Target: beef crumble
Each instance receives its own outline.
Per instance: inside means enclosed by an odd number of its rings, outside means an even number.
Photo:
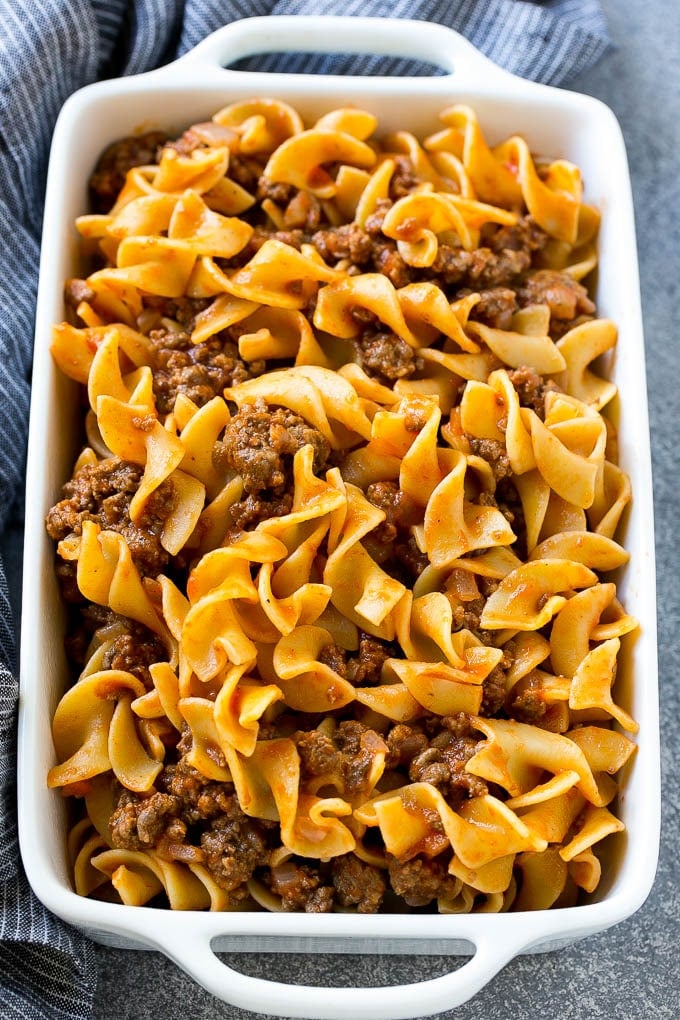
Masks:
[[[222,805],[219,815],[210,820],[208,828],[201,833],[200,845],[203,852],[205,865],[220,886],[228,891],[235,890],[249,879],[257,867],[268,863],[269,849],[265,830],[263,826],[243,813],[239,805],[237,797],[233,794],[226,809]]]
[[[103,657],[102,669],[123,670],[131,673],[141,680],[148,689],[153,687],[148,667],[157,662],[167,661],[168,653],[163,641],[141,624],[131,620],[128,631],[114,638]]]
[[[374,271],[384,274],[396,288],[404,286],[413,280],[416,274],[412,267],[408,266],[398,251],[396,242],[377,231],[372,233],[355,223],[318,230],[310,239],[323,259],[331,265],[345,259],[351,266],[359,267],[362,271]]]
[[[477,292],[492,288],[512,287],[531,265],[531,256],[525,250],[506,249],[498,253],[488,248],[479,248],[471,251],[445,244],[440,244],[434,261],[428,273],[429,277],[437,279],[440,284],[450,289],[454,287],[454,293],[464,290]]]
[[[388,871],[390,883],[394,891],[411,907],[424,907],[438,899],[453,900],[458,892],[458,885],[456,879],[448,874],[447,863],[437,857],[431,859],[419,855],[405,862],[392,857],[388,861]]]
[[[189,332],[159,329],[150,331],[149,338],[153,345],[151,361],[154,394],[159,415],[165,415],[172,412],[178,394],[182,393],[196,404],[202,406],[217,395],[221,396],[225,388],[238,384],[264,371],[264,363],[259,361],[247,364],[238,356],[238,347],[231,339],[219,334],[201,343],[192,343]]]
[[[113,612],[109,607],[84,601],[76,585],[74,566],[70,561],[62,564],[70,568],[75,594],[69,601],[74,603],[69,629],[65,639],[65,648],[68,658],[75,664],[82,667],[91,651],[93,639],[98,647],[104,641],[111,641],[102,659],[102,669],[124,670],[131,673],[141,680],[147,688],[152,687],[148,667],[156,662],[167,661],[168,651],[162,639],[143,624]]]
[[[467,798],[486,794],[489,790],[485,781],[465,770],[466,764],[475,753],[482,738],[471,727],[467,716],[463,712],[455,716],[445,717],[432,717],[428,720],[411,724],[398,723],[391,728],[387,735],[386,740],[389,751],[387,767],[406,771],[411,782],[427,782],[438,788],[451,807],[455,809]]]
[[[124,184],[127,173],[132,167],[157,163],[157,151],[166,141],[168,136],[164,132],[152,131],[137,136],[124,138],[110,145],[100,156],[90,180],[90,200],[93,212],[100,213],[108,213],[115,202]]]
[[[530,408],[535,411],[542,421],[545,417],[545,397],[548,392],[559,392],[559,387],[553,380],[544,378],[540,375],[530,366],[521,366],[516,369],[508,370],[508,376],[518,395],[519,402],[521,406]]]
[[[92,465],[86,464],[62,487],[62,499],[48,511],[46,522],[48,534],[57,542],[71,535],[81,535],[83,522],[87,520],[97,522],[103,530],[113,530],[123,535],[129,547],[133,561],[143,576],[157,577],[169,561],[169,555],[161,544],[161,535],[165,521],[173,505],[173,487],[171,481],[166,480],[151,494],[137,523],[132,522],[129,513],[130,503],[139,486],[143,473],[142,466],[112,457]]]
[[[411,532],[411,527],[419,521],[419,509],[412,498],[391,481],[371,483],[367,488],[366,495],[370,502],[385,512],[385,520],[378,524],[365,538],[364,545],[384,570],[403,583],[411,586],[430,562],[426,553],[421,552]]]
[[[268,409],[264,401],[258,400],[251,404],[243,404],[226,426],[223,439],[222,454],[226,463],[242,476],[245,490],[248,494],[256,494],[268,489],[279,496],[289,483],[293,456],[304,446],[311,445],[314,452],[313,468],[317,474],[324,469],[330,453],[329,443],[318,430],[287,408]]]
[[[358,362],[368,375],[387,385],[392,384],[399,379],[408,378],[423,367],[424,363],[415,350],[400,337],[389,331],[379,330],[369,327],[353,342]]]
[[[522,678],[511,690],[507,697],[505,704],[507,714],[512,718],[520,722],[535,724],[544,717],[549,707],[546,701],[541,682],[538,676],[532,672],[527,676]]]
[[[346,678],[355,685],[374,685],[380,683],[383,665],[388,658],[400,657],[401,653],[397,644],[384,642],[360,631],[358,655],[348,656],[346,668]]]
[[[586,288],[566,273],[547,269],[539,269],[528,274],[517,291],[518,300],[521,307],[536,304],[543,304],[549,307],[552,320],[560,320],[571,321],[582,315],[592,315],[596,307],[589,297]]]
[[[485,245],[495,252],[499,253],[510,250],[523,251],[532,256],[536,253],[542,251],[548,240],[548,235],[535,221],[530,215],[521,215],[516,223],[509,225],[485,224],[482,228],[481,235]]]
[[[360,913],[373,913],[379,910],[387,887],[387,883],[383,872],[378,868],[363,861],[352,852],[331,859],[328,863],[316,867],[307,862],[301,863],[294,857],[270,868],[263,876],[264,883],[281,899],[281,908],[285,911],[303,911],[309,913],[330,912],[336,904],[344,908],[355,908]]]
[[[230,514],[233,526],[234,537],[244,531],[252,530],[261,522],[276,517],[285,516],[291,512],[294,498],[289,490],[279,495],[272,495],[271,499],[263,498],[263,493],[248,493],[244,499],[238,501],[230,507]]]
[[[292,859],[270,869],[264,876],[264,880],[274,894],[280,897],[282,910],[286,912],[299,911],[310,913],[328,913],[333,907],[334,891],[331,885],[323,884],[324,880],[319,869],[309,864],[299,864]]]
[[[515,291],[508,287],[498,286],[487,290],[478,291],[479,300],[472,309],[470,315],[471,320],[480,322],[492,328],[507,330],[512,328],[512,318],[518,307]],[[462,291],[457,295],[462,297]]]
[[[331,736],[318,729],[295,732],[292,736],[300,757],[303,776],[328,776],[341,781],[346,795],[352,796],[367,791],[367,781],[376,753],[388,750],[382,737],[372,729],[355,720],[341,721]]]
[[[258,867],[267,864],[269,857],[269,833],[273,825],[243,814],[231,784],[212,782],[181,759],[177,765],[166,766],[158,777],[154,791],[144,796],[122,788],[110,820],[110,831],[113,847],[134,850],[154,848],[164,859],[203,864],[210,872],[216,883],[229,892],[240,889]]]
[[[378,481],[368,485],[366,492],[366,497],[372,504],[385,513],[385,519],[374,531],[374,536],[387,543],[394,541],[400,530],[407,529],[419,522],[421,512],[415,501],[394,482],[388,481]]]
[[[343,907],[356,907],[358,913],[373,913],[379,910],[388,885],[381,869],[363,861],[354,854],[350,853],[333,859],[331,869],[333,885],[335,889],[337,902]]]
[[[392,201],[396,201],[409,194],[421,183],[416,173],[411,158],[405,155],[397,155],[393,157],[395,168],[390,180],[389,191],[389,196]]]
[[[388,658],[401,657],[401,650],[396,643],[386,642],[360,631],[359,636],[359,646],[356,654],[349,653],[334,643],[325,646],[321,649],[318,659],[345,679],[356,685],[374,685],[380,682],[384,663]]]
[[[352,264],[358,266],[364,266],[370,263],[373,253],[373,240],[357,223],[352,223],[317,231],[312,238],[312,242],[324,260],[331,263],[346,259]]]
[[[504,443],[496,439],[480,438],[472,436],[467,436],[471,451],[474,455],[484,459],[491,467],[495,481],[497,482],[512,475],[512,470]]]

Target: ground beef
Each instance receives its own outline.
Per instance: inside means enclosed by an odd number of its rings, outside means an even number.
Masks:
[[[369,326],[354,343],[358,362],[369,376],[376,378],[387,385],[393,384],[396,380],[410,377],[416,371],[422,369],[423,365],[422,359],[417,356],[417,352],[402,339],[392,332],[378,331]]]
[[[379,911],[387,886],[384,874],[379,868],[364,862],[354,854],[350,853],[332,859],[331,866],[332,879],[338,902],[342,907],[355,907],[359,913],[374,913]]]
[[[395,483],[390,481],[379,481],[368,485],[366,492],[367,499],[375,506],[386,513],[385,520],[378,526],[381,531],[382,540],[386,542],[393,541],[400,529],[407,529],[419,522],[421,515],[421,510],[412,498]]]
[[[544,246],[548,236],[528,217],[523,217],[515,225],[502,227],[488,223],[483,230],[481,246],[470,252],[441,245],[432,268],[435,273],[441,273],[446,284],[457,284],[465,293],[466,289],[480,294],[481,298],[470,317],[495,328],[508,329],[512,315],[517,309],[518,304],[515,292],[520,285],[527,270],[531,267],[533,254]]]
[[[429,719],[411,724],[395,724],[388,733],[386,739],[389,752],[386,766],[406,772],[411,782],[427,782],[437,787],[450,805],[455,810],[465,798],[487,794],[488,788],[485,782],[465,770],[466,764],[476,752],[481,738],[470,726],[468,718],[463,712],[456,716],[446,717],[433,716]]]
[[[515,224],[504,226],[499,226],[495,224],[486,224],[482,229],[481,235],[484,245],[498,253],[508,250],[524,251],[529,254],[542,250],[548,239],[547,233],[533,220],[531,216],[526,215],[519,218]]]
[[[127,850],[137,850],[152,847],[164,830],[166,816],[171,809],[174,813],[176,806],[175,800],[167,795],[156,793],[144,798],[124,788],[119,796],[109,822],[109,826],[113,847]],[[140,814],[142,819],[140,828]]]
[[[517,291],[518,301],[522,307],[537,304],[546,304],[550,309],[551,319],[570,321],[581,315],[591,315],[595,310],[595,306],[588,296],[586,288],[567,274],[553,270],[543,269],[528,274]]]
[[[322,647],[318,655],[318,661],[327,666],[342,677],[346,677],[347,668],[345,651],[334,642],[332,642]]]
[[[362,227],[355,223],[319,230],[311,240],[326,262],[332,263],[345,259],[367,271],[373,270],[385,274],[398,289],[418,278],[436,279],[438,283],[460,290],[481,293],[482,298],[471,317],[498,328],[508,328],[510,317],[518,307],[514,291],[531,265],[532,253],[542,247],[548,236],[528,217],[522,218],[516,225],[509,227],[489,226],[484,233],[485,245],[473,251],[467,251],[460,246],[440,244],[434,263],[429,269],[418,270],[407,265],[398,251],[396,242],[382,234],[382,222],[394,199],[408,193],[412,186],[412,170],[409,157],[398,157],[399,170],[393,178],[393,189],[399,194],[379,202]]]
[[[367,791],[367,783],[376,752],[387,751],[387,747],[381,736],[375,731],[354,720],[347,720],[340,723],[334,735],[335,742],[344,757],[343,766],[343,773],[346,794],[350,796]]]
[[[214,781],[207,778],[189,764],[183,755],[177,764],[166,765],[159,777],[156,784],[160,790],[175,797],[178,803],[178,813],[188,825],[194,825],[206,820],[218,817],[221,813],[231,811],[233,796],[231,785]],[[185,745],[181,744],[177,746],[180,752],[185,749]]]
[[[256,197],[260,201],[267,200],[271,201],[280,206],[285,206],[290,202],[297,192],[294,186],[283,182],[273,181],[263,175],[258,178]]]
[[[374,685],[380,683],[383,664],[389,658],[401,656],[399,648],[396,644],[385,642],[360,631],[358,654],[349,653],[334,643],[324,646],[318,656],[319,661],[328,666],[345,679],[356,685]]]
[[[405,155],[398,155],[394,157],[395,168],[390,181],[389,192],[389,196],[392,201],[396,201],[410,193],[413,189],[421,183],[415,172],[413,164],[409,157]]]
[[[249,818],[242,812],[231,784],[219,783],[209,780],[181,759],[178,765],[167,766],[159,775],[154,792],[143,795],[124,790],[120,792],[109,823],[113,847],[133,850],[154,848],[163,858],[204,864],[221,887],[229,891],[235,890],[246,882],[256,868],[267,863],[269,854],[268,834],[273,824]]]
[[[88,464],[63,486],[61,500],[48,511],[46,522],[47,532],[53,540],[59,541],[71,534],[81,535],[83,520],[96,521],[103,530],[112,530],[124,535],[134,561],[142,576],[156,577],[169,561],[169,555],[160,543],[160,536],[173,502],[173,489],[171,481],[164,481],[148,499],[141,519],[134,525],[129,516],[130,503],[139,486],[143,472],[141,466],[114,458],[110,458],[92,465]]]
[[[479,438],[467,435],[472,454],[483,458],[490,465],[496,482],[511,476],[512,470],[504,443],[496,439]]]
[[[530,674],[515,685],[508,696],[506,704],[507,713],[512,718],[520,722],[531,724],[536,724],[544,717],[548,707],[543,694],[541,681],[537,676]]]
[[[422,512],[412,498],[391,481],[381,481],[369,484],[365,493],[370,502],[385,513],[385,520],[379,523],[364,540],[364,544],[376,561],[380,563],[387,572],[409,586],[422,572],[429,563],[428,556],[420,551],[410,531],[422,519]],[[411,426],[411,431],[418,431],[424,423],[415,415],[405,422],[407,428]]]
[[[480,715],[490,717],[497,715],[503,707],[506,694],[506,685],[505,681],[507,668],[509,667],[509,661],[501,660],[500,664],[493,669],[483,682],[483,697]]]
[[[547,392],[556,392],[560,389],[553,380],[547,380],[537,373],[532,366],[520,366],[519,368],[507,371],[509,378],[518,395],[520,405],[534,410],[543,421],[545,414],[545,397]]]
[[[364,228],[368,234],[374,237],[382,236],[382,226],[387,213],[394,203],[389,199],[377,199],[374,211],[366,218]]]
[[[313,236],[312,242],[326,262],[333,264],[340,260],[348,260],[352,265],[359,266],[364,271],[377,271],[388,277],[394,286],[398,288],[407,285],[413,279],[413,272],[398,252],[396,242],[377,233],[370,234],[356,223],[352,223],[317,231]]]
[[[62,598],[68,604],[76,604],[84,601],[77,582],[77,562],[57,560],[55,567],[55,571]],[[75,649],[79,642],[79,635],[75,634],[67,638],[67,642],[73,642],[73,649],[67,647],[67,653],[75,662],[84,662],[84,656]]]
[[[347,655],[346,676],[349,681],[357,686],[364,685],[374,685],[380,683],[383,665],[388,658],[399,657],[401,654],[397,646],[360,632],[358,655]]]
[[[319,776],[328,775],[341,780],[345,793],[350,796],[367,791],[366,783],[376,752],[387,749],[382,737],[373,730],[354,720],[341,721],[332,736],[316,729],[308,731],[296,731],[292,736],[300,756],[303,776]]]
[[[254,193],[256,192],[263,168],[263,163],[254,157],[231,153],[230,157],[227,176],[233,180],[247,191]]]
[[[526,526],[523,507],[521,500],[511,477],[498,479],[495,495],[496,505],[511,526],[517,538],[512,550],[523,559],[528,555],[526,551]]]
[[[224,271],[234,271],[244,267],[259,251],[267,241],[274,240],[300,251],[302,244],[309,241],[309,237],[306,232],[296,227],[282,230],[274,230],[266,229],[260,225],[255,225],[253,232],[248,241],[239,251],[229,258],[215,260]],[[225,332],[237,341],[243,330],[241,325],[237,323]]]
[[[324,260],[331,263],[347,258],[354,265],[365,266],[370,262],[373,251],[373,240],[357,223],[352,223],[317,231],[312,238],[312,242]]]
[[[108,147],[100,157],[90,180],[90,200],[93,213],[108,213],[124,184],[127,172],[134,166],[157,163],[158,148],[166,142],[167,134],[157,131],[153,131],[138,136],[121,139]]]
[[[260,400],[252,404],[244,404],[232,418],[225,429],[223,440],[223,453],[227,463],[242,476],[246,493],[254,494],[267,489],[279,494],[289,483],[293,457],[297,451],[306,445],[311,445],[314,451],[314,471],[318,473],[324,470],[330,451],[329,444],[319,431],[287,408],[268,409],[264,401]]]
[[[204,855],[205,865],[220,886],[228,891],[236,889],[250,878],[257,867],[265,865],[268,861],[269,849],[265,830],[257,820],[248,817],[241,810],[235,795],[231,799],[228,810],[211,820],[209,827],[200,837],[200,845]]]
[[[332,886],[324,884],[319,870],[307,864],[299,864],[291,859],[271,868],[265,880],[273,893],[281,897],[281,906],[284,911],[302,911],[310,913],[328,912],[333,908],[334,890]]]
[[[164,859],[193,861],[203,864],[204,856],[200,848],[192,846],[186,843],[187,823],[180,817],[181,803],[175,796],[156,791],[142,795],[123,789],[119,796],[109,821],[109,828],[112,844],[115,848],[134,850],[155,849]]]
[[[242,265],[251,259],[260,249],[267,240],[275,240],[299,250],[307,238],[302,230],[295,228],[285,230],[269,231],[256,227],[247,244],[238,254],[228,261],[228,266]]]
[[[342,756],[333,740],[326,734],[319,730],[315,729],[310,731],[298,731],[293,736],[301,761],[302,771],[309,776],[316,776],[330,774],[338,776],[342,773]]]
[[[514,291],[507,287],[500,286],[479,292],[479,301],[473,308],[470,314],[471,319],[482,323],[490,327],[505,330],[510,330],[512,326],[512,317],[517,309],[517,299]]]
[[[107,627],[117,622],[128,628],[134,625],[134,622],[125,617],[117,615],[108,607],[89,602],[84,602],[76,586],[76,597],[68,601],[79,603],[75,608],[74,620],[65,640],[66,653],[72,661],[82,665],[85,661],[93,635],[101,628]],[[57,561],[57,574],[61,566],[75,568],[76,564],[70,561]]]
[[[197,315],[208,307],[213,299],[207,298],[191,298],[182,296],[171,299],[154,295],[146,295],[144,300],[145,310],[155,312],[159,323],[162,317],[170,319],[178,323],[189,334],[194,328]],[[158,339],[163,340],[162,331]]]
[[[493,251],[489,248],[479,248],[469,252],[461,248],[440,244],[429,274],[445,286],[477,292],[488,289],[503,287],[511,287],[531,265],[531,257],[526,251],[520,250],[506,249],[499,253]]]
[[[152,686],[148,667],[156,662],[167,661],[168,657],[167,649],[161,639],[142,624],[130,620],[130,630],[114,639],[103,658],[102,669],[124,670],[131,673],[143,682],[148,689]]]
[[[386,518],[376,526],[367,537],[364,544],[374,559],[397,578],[410,583],[411,578],[419,576],[427,564],[427,556],[419,551],[410,533],[411,526],[417,524],[421,518],[421,511],[412,499],[392,481],[371,483],[365,492],[369,501],[385,512]]]
[[[244,531],[254,529],[262,521],[276,517],[285,516],[291,512],[293,501],[292,492],[285,492],[279,496],[273,496],[271,500],[262,498],[260,494],[248,494],[246,498],[233,504],[230,510],[233,526],[230,536],[233,541]]]
[[[400,572],[411,586],[429,564],[429,559],[426,553],[420,550],[413,536],[409,536],[406,541],[396,543],[394,547],[394,559]]]
[[[396,723],[389,731],[386,738],[388,749],[388,757],[385,765],[391,769],[408,767],[413,759],[427,749],[429,743],[427,734],[421,726],[413,726],[402,723]]]
[[[264,362],[253,362],[248,365],[239,357],[237,345],[229,339],[217,335],[199,344],[192,343],[189,332],[160,329],[150,331],[149,338],[153,344],[151,365],[153,373],[153,388],[159,414],[166,415],[172,411],[178,394],[182,393],[200,407],[217,395],[221,396],[225,388],[235,385],[264,371]]]
[[[374,242],[372,256],[372,265],[374,269],[387,277],[395,288],[401,288],[409,284],[414,278],[416,273],[404,260],[398,250],[396,242],[390,239],[385,238]]]
[[[457,881],[448,874],[446,862],[438,858],[430,859],[423,857],[416,857],[408,861],[400,861],[392,857],[388,861],[388,871],[390,883],[395,893],[404,899],[407,905],[413,907],[425,906],[437,899],[454,899],[457,891]]]
[[[480,630],[480,619],[484,608],[485,600],[481,597],[467,602],[463,605],[456,606],[453,611],[453,623],[455,629],[465,629],[469,630],[484,643],[491,643],[492,639],[491,635],[487,632]]]

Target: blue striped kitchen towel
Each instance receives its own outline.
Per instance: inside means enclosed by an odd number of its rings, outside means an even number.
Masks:
[[[546,83],[561,84],[599,59],[611,45],[598,0],[360,0],[77,0],[0,0],[0,449],[0,1013],[3,1017],[39,1020],[90,1016],[97,976],[92,944],[48,913],[30,891],[18,855],[15,802],[15,733],[17,694],[15,636],[18,607],[24,462],[29,401],[33,320],[44,185],[49,143],[59,108],[73,91],[100,78],[137,73],[170,61],[222,25],[247,16],[313,13],[405,17],[438,22],[459,30],[492,59],[517,74]],[[406,60],[387,62],[368,57],[307,57],[275,55],[259,59],[257,68],[344,73],[418,73],[419,68]]]

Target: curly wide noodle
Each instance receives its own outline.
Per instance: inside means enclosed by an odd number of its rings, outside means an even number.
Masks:
[[[578,889],[591,893],[600,879],[599,846],[623,825],[613,812],[618,774],[634,749],[635,722],[614,697],[620,639],[637,626],[618,603],[613,574],[628,558],[615,536],[631,490],[616,460],[615,429],[602,413],[617,391],[595,368],[617,340],[613,322],[577,315],[566,332],[552,331],[548,304],[526,304],[501,327],[474,315],[480,291],[458,292],[438,276],[443,249],[475,254],[494,230],[511,228],[527,215],[545,237],[537,265],[579,282],[596,264],[597,211],[583,202],[579,169],[564,160],[538,162],[519,136],[489,148],[472,109],[457,105],[442,112],[443,130],[420,142],[404,131],[380,140],[374,116],[361,110],[334,110],[306,129],[296,111],[266,98],[228,107],[194,130],[194,145],[165,145],[156,164],[131,167],[110,211],[79,217],[77,229],[100,260],[77,304],[77,323],[55,326],[52,353],[61,370],[87,388],[89,443],[74,472],[115,459],[138,466],[140,479],[128,510],[132,524],[143,522],[151,500],[162,490],[168,502],[159,538],[169,566],[154,578],[141,572],[123,531],[106,528],[93,516],[59,542],[58,555],[73,567],[82,599],[116,613],[92,641],[84,670],[56,708],[53,729],[57,759],[47,782],[84,800],[84,810],[68,841],[77,891],[140,905],[161,894],[174,909],[282,908],[282,898],[256,869],[248,884],[249,899],[234,896],[197,851],[182,857],[165,846],[116,847],[109,822],[120,787],[140,797],[151,795],[181,736],[189,767],[236,795],[243,815],[268,823],[270,868],[325,862],[349,853],[383,871],[392,862],[440,860],[449,879],[433,903],[442,912],[538,909],[574,902]],[[248,529],[234,529],[232,511],[244,494],[244,476],[215,454],[234,415],[253,406],[288,409],[324,438],[335,465],[317,471],[311,444],[293,454],[290,505]],[[151,327],[181,328],[172,318],[172,300],[200,300],[190,339],[199,346],[229,330],[245,363],[264,360],[266,366],[199,405],[181,392],[167,414],[157,409]],[[451,799],[435,781],[414,780],[387,754],[389,729],[458,715],[477,741],[461,768],[472,781],[466,797]],[[283,232],[312,204],[326,226],[367,225],[382,211],[382,232],[411,276],[405,285],[339,254],[330,266],[308,237],[293,243]],[[359,793],[339,771],[310,775],[289,732],[275,725],[288,712],[300,728],[332,736],[341,720],[358,719],[370,733]],[[407,527],[424,567],[412,584],[390,569],[372,541],[387,514],[366,495],[375,482],[397,485],[415,510]],[[418,359],[413,375],[387,379],[362,367],[355,342],[368,321]],[[107,652],[126,621],[145,626],[166,650],[145,675],[111,667]],[[325,652],[356,650],[361,633],[389,647],[378,682],[351,681]],[[496,499],[500,477],[484,452],[491,442],[504,460],[517,497],[514,517]],[[543,408],[520,401],[513,371],[529,367],[546,383]],[[485,682],[504,661],[505,698],[491,716],[485,709]],[[266,191],[256,193],[229,171],[254,159]],[[511,705],[528,692],[539,710],[518,719]],[[474,599],[483,601],[478,628],[460,625]],[[406,164],[412,180],[395,196],[391,184]]]

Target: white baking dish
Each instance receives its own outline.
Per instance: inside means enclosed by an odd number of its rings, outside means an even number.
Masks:
[[[641,318],[632,204],[624,145],[613,113],[595,99],[522,81],[497,68],[455,33],[429,23],[351,18],[244,19],[217,32],[173,65],[142,76],[100,83],[82,90],[66,103],[55,131],[47,193],[37,321],[28,465],[19,757],[19,820],[23,861],[34,891],[52,911],[105,945],[161,949],[213,994],[237,1006],[281,1016],[391,1018],[423,1016],[454,1007],[470,998],[517,953],[554,949],[619,922],[640,907],[652,885],[657,861],[660,804],[652,489]],[[53,548],[44,531],[44,516],[70,472],[76,440],[74,385],[56,375],[48,350],[51,323],[63,319],[63,280],[77,272],[78,246],[72,220],[87,208],[87,181],[97,156],[108,143],[133,131],[159,127],[178,132],[230,102],[259,95],[280,96],[310,118],[339,105],[358,105],[376,113],[382,132],[405,128],[420,134],[437,129],[437,112],[454,101],[472,104],[491,142],[521,132],[535,152],[571,159],[582,168],[587,198],[603,212],[597,304],[600,314],[617,321],[621,335],[612,373],[619,390],[621,465],[632,477],[634,499],[624,537],[632,559],[619,583],[622,602],[641,622],[640,636],[628,641],[617,696],[640,722],[639,745],[617,805],[627,833],[609,840],[611,861],[593,903],[550,911],[504,915],[391,915],[228,913],[177,913],[91,901],[72,892],[65,852],[66,814],[61,796],[46,788],[45,775],[54,761],[49,722],[68,677],[62,651],[63,622],[53,568]],[[401,987],[327,989],[286,985],[243,975],[216,958],[215,952],[270,951],[472,954],[470,961],[443,977]],[[289,50],[383,53],[421,58],[445,68],[446,76],[408,79],[264,75],[226,70],[223,65],[253,53]]]

